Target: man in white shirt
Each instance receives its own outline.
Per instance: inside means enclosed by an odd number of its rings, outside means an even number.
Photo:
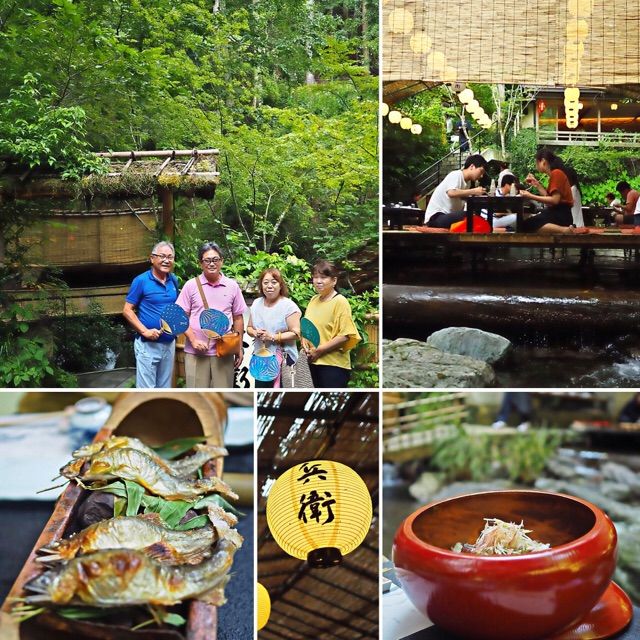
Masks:
[[[482,187],[468,188],[466,183],[477,181],[484,176],[487,162],[481,155],[476,154],[468,157],[464,165],[463,169],[450,172],[436,188],[429,201],[425,214],[424,224],[428,226],[447,229],[454,223],[465,219],[464,206],[465,208],[464,198],[474,195],[484,195],[487,191]]]

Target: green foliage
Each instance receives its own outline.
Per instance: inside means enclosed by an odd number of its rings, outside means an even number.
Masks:
[[[102,313],[102,306],[96,302],[92,302],[86,315],[73,316],[54,319],[50,326],[54,336],[56,352],[55,361],[58,366],[68,371],[79,372],[94,371],[103,368],[108,362],[108,350],[118,355],[123,341],[125,331],[121,324],[113,322]]]
[[[97,172],[106,171],[105,162],[96,158],[88,150],[88,144],[85,139],[85,111],[79,107],[63,107],[55,105],[52,88],[45,85],[41,87],[37,77],[29,73],[24,78],[22,85],[11,90],[7,99],[0,102],[0,154],[32,168],[41,164],[60,171],[63,178],[77,177],[89,171]]]
[[[543,429],[535,429],[523,436],[511,438],[502,460],[511,480],[518,483],[533,484],[543,470],[547,461],[555,452],[563,439],[562,432]]]
[[[379,387],[379,370],[377,364],[372,363],[363,367],[355,367],[352,371],[348,384],[348,388],[370,388],[374,389]]]
[[[507,145],[507,149],[509,154],[510,168],[514,174],[522,179],[530,172],[535,169],[535,157],[538,148],[537,143],[537,135],[535,129],[521,129],[518,134],[510,139]]]
[[[449,145],[445,135],[445,118],[449,95],[441,86],[420,93],[413,97],[403,101],[396,106],[410,117],[413,121],[422,125],[422,134],[418,136],[389,123],[387,118],[383,119],[383,148],[384,152],[383,173],[383,202],[410,201],[416,189],[413,179],[422,171],[449,152]]]
[[[555,430],[536,429],[524,434],[517,434],[512,437],[488,435],[478,435],[471,433],[460,427],[456,435],[438,442],[431,460],[432,465],[446,474],[449,480],[463,480],[484,481],[506,474],[515,483],[532,484],[540,474],[549,458],[554,454],[564,437],[562,432]]]
[[[151,198],[155,182],[132,176],[116,180],[100,173],[104,167],[88,151],[109,149],[220,148],[222,181],[212,202],[177,197],[177,275],[185,280],[199,271],[193,256],[203,238],[219,241],[228,251],[227,266],[244,279],[254,278],[262,265],[278,252],[293,294],[304,306],[312,294],[306,261],[322,255],[353,268],[347,259],[353,252],[377,239],[378,191],[377,79],[374,75],[377,46],[377,3],[372,0],[345,0],[311,4],[305,0],[226,0],[213,8],[210,0],[135,2],[124,0],[59,0],[49,4],[38,1],[12,4],[0,11],[0,58],[3,62],[3,82],[0,88],[0,152],[30,166],[42,164],[77,180],[77,196],[108,196],[126,189]],[[110,340],[109,328],[79,319],[78,344],[56,343],[65,353],[49,352],[48,359],[71,369],[88,367],[81,360],[83,344],[97,366],[96,341],[91,341],[92,326],[103,345]],[[21,230],[34,220],[31,212],[11,212],[8,224],[0,214],[0,234],[15,239],[15,257],[0,266],[0,284],[38,285],[25,282],[26,266],[19,251]],[[15,347],[18,325],[9,324],[4,334]],[[244,264],[245,251],[255,256],[255,262]]]
[[[578,174],[582,183],[587,184],[599,183],[613,178],[617,182],[624,179],[628,174],[628,167],[625,161],[636,159],[637,153],[615,149],[602,145],[598,147],[588,147],[573,145],[565,148],[560,155],[565,163],[573,168]]]
[[[75,377],[61,369],[56,365],[52,356],[52,343],[43,335],[38,335],[32,328],[31,323],[40,316],[42,306],[38,304],[18,305],[7,294],[0,294],[0,346],[0,387],[40,387],[61,386],[66,387],[77,386],[77,381]]]

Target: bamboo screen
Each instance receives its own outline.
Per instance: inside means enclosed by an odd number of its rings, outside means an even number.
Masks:
[[[142,263],[147,259],[155,239],[153,230],[156,224],[155,214],[142,212],[138,217],[129,213],[105,214],[58,215],[50,217],[47,221],[28,228],[22,240],[29,248],[27,255],[28,260],[35,263],[45,263],[52,266],[63,267],[86,265],[121,265]]]
[[[525,83],[544,86],[565,85],[598,86],[640,82],[640,0],[525,0],[519,3],[503,0],[479,0],[472,2],[457,0],[383,0],[383,80],[388,81],[396,80],[455,81],[494,83]]]

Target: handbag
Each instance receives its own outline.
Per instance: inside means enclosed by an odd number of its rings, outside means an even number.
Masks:
[[[309,366],[307,355],[305,351],[301,350],[295,363],[289,364],[286,357],[282,364],[281,375],[281,386],[284,388],[312,388],[314,387]]]
[[[218,338],[215,338],[216,342],[216,353],[217,357],[224,357],[228,355],[239,353],[240,347],[242,344],[242,340],[238,331],[232,331]]]
[[[235,355],[239,353],[242,346],[242,336],[236,331],[231,331],[215,339],[216,351],[216,357],[224,357],[230,355]],[[209,308],[200,279],[196,276],[195,280],[205,309],[209,309]]]

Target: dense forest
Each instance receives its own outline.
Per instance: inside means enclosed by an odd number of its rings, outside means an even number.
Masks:
[[[0,0],[0,56],[3,79],[0,89],[0,161],[53,169],[69,180],[109,170],[92,152],[115,150],[219,148],[221,181],[212,204],[193,202],[176,210],[176,249],[190,255],[201,240],[223,237],[231,252],[228,265],[249,275],[271,254],[310,261],[322,256],[337,261],[352,274],[360,268],[354,255],[365,246],[377,243],[377,2],[371,0],[317,1],[309,0],[199,0],[177,3],[167,0]],[[29,334],[25,319],[4,299],[0,351],[6,363],[0,366],[0,379],[5,386],[46,384],[51,371],[58,376],[54,384],[66,383],[55,353],[39,354],[34,366],[44,373],[18,378],[15,373],[26,365],[17,361],[16,339]],[[3,204],[0,236],[17,238],[29,217],[18,205]],[[15,278],[15,261],[3,261],[0,287]],[[363,313],[376,307],[375,292],[368,292]],[[188,277],[190,260],[177,267],[179,277]]]

